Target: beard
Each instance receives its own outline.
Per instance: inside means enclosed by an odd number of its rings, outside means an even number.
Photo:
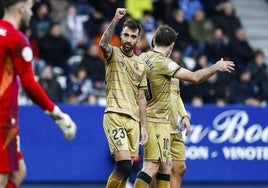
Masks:
[[[135,46],[135,45],[130,44],[132,43],[123,43],[122,47],[123,51],[128,53],[129,52],[133,50]]]

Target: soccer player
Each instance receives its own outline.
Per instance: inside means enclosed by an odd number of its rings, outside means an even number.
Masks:
[[[171,77],[171,93],[170,91],[171,99],[171,105],[170,118],[171,124],[170,147],[170,153],[172,161],[172,166],[170,180],[170,187],[173,188],[177,188],[181,187],[182,183],[182,179],[186,170],[186,165],[185,161],[186,159],[185,150],[185,146],[184,141],[182,135],[182,131],[186,130],[185,135],[188,136],[191,130],[190,118],[186,111],[185,107],[180,94],[180,86],[179,79],[173,77],[172,79]],[[156,188],[156,182],[155,177],[154,175],[151,184],[151,188]],[[152,46],[154,46],[153,41],[152,42]],[[179,62],[174,61],[178,64]]]
[[[23,158],[18,155],[18,151],[17,138],[19,125],[18,124],[18,99],[19,85],[21,84],[32,101],[41,107],[45,112],[47,114],[51,116],[59,127],[67,140],[71,140],[75,137],[76,131],[76,125],[72,120],[69,115],[61,111],[59,107],[52,102],[41,87],[35,80],[31,62],[33,57],[33,52],[27,39],[19,30],[28,26],[32,13],[33,0],[3,0],[1,1],[4,11],[3,17],[0,21],[0,162],[0,188],[14,188],[18,187],[24,177],[25,173],[23,166],[24,163]]]
[[[210,67],[193,72],[180,66],[168,57],[173,49],[177,37],[177,33],[170,27],[165,25],[160,25],[155,32],[154,41],[154,49],[140,55],[140,57],[147,63],[147,79],[148,89],[146,93],[147,103],[147,130],[149,134],[148,141],[144,146],[144,158],[143,169],[138,175],[134,185],[135,188],[140,188],[149,187],[153,175],[156,174],[156,181],[157,187],[165,188],[170,186],[170,174],[172,163],[170,156],[170,113],[171,107],[170,86],[171,78],[174,77],[183,80],[195,83],[199,83],[207,79],[218,71],[226,72],[230,72],[234,70],[234,63],[230,61],[225,61],[222,59],[217,62]]]
[[[109,26],[103,34],[99,44],[106,60],[106,92],[107,102],[104,115],[103,124],[105,133],[108,141],[111,154],[114,156],[116,162],[114,171],[110,175],[106,187],[111,188],[118,188],[125,187],[127,179],[129,176],[134,157],[138,155],[140,134],[141,138],[140,144],[142,145],[147,142],[146,115],[146,105],[145,90],[147,89],[146,74],[146,66],[143,60],[133,53],[133,49],[140,39],[141,31],[141,26],[138,22],[131,20],[125,21],[120,35],[121,43],[120,48],[113,46],[109,44],[112,35],[117,24],[127,13],[127,9],[123,8],[118,8]]]
[[[172,166],[170,180],[170,187],[173,188],[177,188],[181,187],[182,183],[182,179],[184,174],[186,170],[186,165],[185,161],[186,159],[185,150],[185,146],[184,141],[182,135],[182,131],[186,130],[185,134],[187,137],[191,130],[190,118],[186,111],[185,107],[180,95],[179,79],[175,78],[171,78],[171,102],[172,100],[170,115],[171,127],[170,134],[171,132],[170,139],[170,153],[172,161]],[[157,188],[155,176],[154,175],[151,184],[151,188]]]

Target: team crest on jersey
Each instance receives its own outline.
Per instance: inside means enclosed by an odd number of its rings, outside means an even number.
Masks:
[[[173,71],[177,69],[178,67],[178,65],[174,62],[169,62],[168,65],[168,69],[171,71]]]
[[[123,141],[119,140],[117,142],[116,140],[116,145],[120,147],[123,146],[122,142]]]
[[[31,62],[33,58],[33,53],[31,48],[29,47],[24,47],[22,51],[22,55],[23,59],[27,62]]]
[[[135,62],[134,64],[134,68],[138,71],[139,71],[138,63]]]

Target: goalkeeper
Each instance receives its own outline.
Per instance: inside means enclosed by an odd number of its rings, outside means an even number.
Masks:
[[[0,188],[17,188],[21,182],[16,182],[11,178],[14,173],[19,171],[19,158],[17,154],[18,146],[17,147],[18,121],[18,96],[20,85],[21,84],[32,101],[43,109],[46,113],[52,117],[63,133],[64,137],[68,140],[72,140],[75,136],[76,132],[76,126],[68,114],[62,112],[60,108],[53,103],[48,97],[40,85],[36,82],[32,68],[33,53],[28,41],[24,35],[18,30],[23,29],[29,25],[29,21],[32,15],[32,10],[33,0],[0,0],[4,9],[4,13],[3,17],[0,21],[0,162]]]

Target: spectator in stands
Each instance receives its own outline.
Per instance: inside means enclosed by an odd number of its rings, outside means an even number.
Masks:
[[[54,19],[53,20],[57,22],[61,22],[61,21],[64,17],[66,15],[66,11],[68,7],[69,3],[69,1],[67,0],[49,0],[52,8],[51,10],[50,17]]]
[[[202,4],[203,4],[203,8],[207,17],[208,17],[214,21],[221,15],[224,8],[226,2],[229,2],[229,0],[201,0]]]
[[[204,53],[206,44],[207,43],[210,41],[213,35],[214,27],[212,22],[208,17],[207,19],[204,12],[202,9],[198,9],[195,13],[195,15],[193,19],[189,22],[189,29],[190,35],[193,40],[193,44],[188,46],[187,47],[184,52],[184,57],[188,57],[192,56],[195,57],[199,54],[200,54]]]
[[[87,48],[84,55],[82,60],[81,65],[86,68],[87,72],[87,77],[94,82],[95,81],[100,81],[104,82],[105,78],[105,64],[102,59],[101,60],[98,54],[98,47],[96,44],[92,43],[87,47]]]
[[[250,60],[251,61],[253,58],[253,50],[249,43],[248,44],[248,40],[247,40],[244,28],[239,28],[235,31],[235,35],[230,41],[228,47],[228,53],[232,61],[236,63],[236,68],[239,72],[239,69],[245,69],[245,68]]]
[[[84,23],[84,28],[88,39],[92,39],[98,35],[101,31],[101,28],[105,19],[103,15],[103,13],[101,7],[97,6],[95,7],[93,7],[90,15],[88,20]]]
[[[158,1],[153,1],[153,13],[154,17],[158,23],[162,23],[166,21],[171,15],[173,9],[178,8],[177,0],[156,0]]]
[[[194,84],[181,80],[180,82],[181,96],[184,102],[190,104],[192,100],[193,94],[192,88]],[[188,69],[188,68],[183,60],[182,56],[182,52],[178,48],[174,48],[171,54],[170,58],[177,63],[183,67]]]
[[[70,100],[70,96],[72,100],[73,102],[73,98],[75,98],[77,102],[81,103],[85,101],[86,100],[88,95],[93,92],[93,84],[92,82],[88,77],[86,68],[82,66],[78,66],[80,67],[77,67],[74,73],[69,75],[67,78],[67,87],[65,91],[65,95],[67,96],[67,101]]]
[[[124,7],[124,1],[120,0],[102,0],[100,1],[95,1],[98,3],[102,10],[103,14],[106,19],[111,20],[113,18],[114,14],[113,14],[119,6],[120,7]]]
[[[94,44],[97,45],[98,45],[103,33],[104,33],[109,26],[110,24],[110,22],[106,20],[106,21],[103,22],[101,26],[101,31],[97,34],[99,35],[95,36],[93,40],[94,40]],[[120,39],[119,35],[118,35],[115,33],[114,32],[110,40],[110,44],[114,46],[120,47]],[[98,48],[98,53],[100,58],[104,61],[106,60],[104,59],[103,54],[100,48]]]
[[[80,104],[80,100],[79,102],[78,98],[75,93],[71,92],[67,94],[65,101],[66,103],[72,105],[76,105]]]
[[[187,21],[191,21],[194,17],[196,15],[196,11],[202,9],[203,9],[203,5],[201,1],[202,0],[178,0],[178,6],[182,11],[183,9],[184,15],[185,13],[185,18]]]
[[[54,67],[58,67],[62,69],[63,73],[63,74],[68,75],[69,73],[69,69],[70,69],[67,63],[67,61],[72,54],[71,46],[68,40],[63,36],[61,28],[59,23],[55,21],[51,26],[48,33],[43,37],[39,40],[38,44],[40,56],[43,60],[45,60],[46,64],[51,65],[54,69]]]
[[[105,82],[101,81],[97,81],[97,80],[93,82],[93,92],[91,92],[98,96],[98,99],[99,103],[98,101],[99,105],[101,102],[103,106],[103,102],[102,101],[106,102],[106,91],[105,91],[106,89]]]
[[[88,1],[89,0],[69,0],[69,3],[75,6],[77,10],[77,15],[89,15],[91,11],[91,7]]]
[[[207,87],[207,82],[208,82],[207,80],[199,84],[192,84],[192,86],[188,86],[191,90],[188,92],[191,96],[191,104],[195,106],[202,106],[204,103],[205,102],[203,98],[205,94],[205,93],[208,88],[204,88]],[[200,69],[206,68],[208,67],[210,63],[208,61],[208,57],[204,54],[199,54],[196,61],[197,62],[195,67],[194,67],[193,71],[196,71]],[[183,91],[182,92],[183,94]]]
[[[232,39],[234,35],[234,34],[237,29],[242,27],[242,25],[239,17],[236,16],[235,10],[233,6],[230,2],[228,2],[224,4],[224,7],[222,12],[214,22],[215,26],[221,28],[226,36],[230,39]]]
[[[152,14],[152,12],[146,10],[145,12],[144,10],[143,16],[141,20],[141,25],[142,23],[144,35],[146,39],[148,44],[150,44],[152,40],[154,33],[154,32],[156,28],[156,23],[155,19]]]
[[[175,44],[179,49],[183,51],[188,46],[192,43],[192,41],[189,30],[189,22],[185,19],[184,14],[184,12],[180,9],[177,8],[173,9],[171,16],[166,19],[165,22],[167,24],[171,27],[177,32],[178,32],[178,36]]]
[[[60,84],[57,80],[53,72],[53,70],[51,66],[47,65],[48,66],[45,66],[41,72],[40,77],[38,81],[42,87],[48,95],[52,100],[54,102],[63,102],[63,90]]]
[[[196,97],[200,97],[200,99],[199,99],[202,103],[203,104],[214,104],[218,106],[224,106],[228,103],[227,88],[226,88],[219,84],[218,79],[218,75],[216,74],[212,76],[208,79],[208,80],[200,84],[196,85],[194,85],[194,92],[198,94],[200,96],[194,96]],[[194,100],[191,102],[194,103]]]
[[[260,106],[262,101],[259,97],[258,92],[254,84],[251,79],[251,72],[246,68],[244,68],[239,70],[238,79],[233,79],[233,80],[230,84],[230,92],[229,90],[230,96],[229,95],[230,100],[230,103],[234,103],[248,105],[256,106]]]
[[[200,84],[196,84],[192,85],[191,90],[189,93],[191,92],[192,98],[191,104],[195,105],[196,106],[201,106],[204,104],[215,104],[219,106],[223,106],[227,104],[228,102],[228,85],[227,85],[220,79],[219,75],[221,75],[219,71],[218,73],[214,75],[207,80],[203,82]],[[210,66],[211,62],[209,61],[208,60],[208,56],[205,54],[200,54],[197,59],[197,63],[195,69],[194,67],[194,71]],[[228,75],[224,74],[228,79],[229,75],[228,73]]]
[[[186,64],[185,63],[182,58],[182,54],[180,49],[178,48],[173,48],[170,58],[174,61],[181,66],[185,68],[187,68]]]
[[[208,61],[208,59],[207,55],[203,53],[204,54],[199,54],[197,58],[197,59],[196,63],[197,61],[195,68],[194,67],[193,71],[196,71],[200,69],[207,68],[209,66],[210,66],[211,63]]]
[[[219,28],[215,28],[213,35],[212,40],[207,43],[206,46],[205,53],[206,53],[208,57],[208,61],[212,62],[216,62],[218,60],[223,57],[226,57],[228,53],[228,43],[227,39],[224,35],[222,31],[223,30]]]
[[[71,45],[73,53],[75,54],[76,53],[78,48],[85,48],[86,42],[87,44],[87,39],[84,30],[84,26],[82,21],[79,17],[77,13],[77,8],[74,4],[70,4],[67,10],[67,13],[63,20],[61,22],[62,31],[64,31],[63,34],[69,41]]]
[[[49,17],[50,11],[48,4],[45,2],[39,1],[41,2],[36,3],[35,6],[35,10],[33,15],[31,18],[30,23],[30,27],[32,31],[32,37],[38,40],[48,33],[50,27],[53,21],[53,19]]]
[[[85,104],[87,104],[91,106],[99,105],[98,102],[98,96],[96,94],[92,93],[90,93],[87,97],[86,102],[85,100]]]
[[[150,0],[138,0],[140,1],[134,0],[125,0],[125,7],[128,11],[128,13],[133,19],[141,21],[140,20],[142,19],[144,11],[148,11],[152,12],[153,10],[153,2]]]
[[[265,56],[262,50],[257,50],[255,51],[254,52],[254,57],[253,61],[249,62],[247,70],[248,69],[251,73],[251,80],[255,86],[258,91],[259,98],[262,100],[267,100],[268,98],[268,83],[267,70],[267,66],[265,62]]]

